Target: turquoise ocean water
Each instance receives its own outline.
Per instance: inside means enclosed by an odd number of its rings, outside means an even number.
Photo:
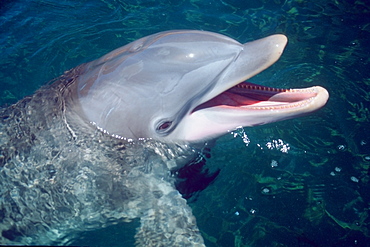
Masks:
[[[289,37],[289,42],[281,59],[273,66],[249,81],[265,85],[280,87],[302,87],[321,85],[328,89],[331,97],[327,105],[319,111],[309,116],[253,128],[240,129],[233,134],[228,134],[218,140],[207,162],[207,168],[211,171],[221,171],[212,184],[189,200],[207,246],[369,246],[370,238],[370,78],[370,4],[365,0],[264,0],[242,1],[238,0],[146,1],[92,0],[77,1],[67,0],[20,0],[16,1],[0,0],[0,105],[10,104],[33,92],[41,86],[76,65],[93,60],[106,53],[131,41],[156,32],[173,29],[196,29],[218,32],[234,38],[243,43],[276,33],[282,33]],[[92,246],[132,246],[134,229],[121,224],[104,229],[82,234],[73,244]],[[245,134],[249,139],[249,144],[245,143]]]

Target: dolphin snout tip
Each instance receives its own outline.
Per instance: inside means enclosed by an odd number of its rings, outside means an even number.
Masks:
[[[288,39],[285,35],[281,34],[278,34],[270,36],[272,39],[275,47],[277,48],[284,49],[288,41]]]
[[[329,98],[329,93],[324,87],[318,86],[313,87],[316,89],[318,97],[317,95],[317,101],[320,106],[320,107],[324,106],[327,102]]]

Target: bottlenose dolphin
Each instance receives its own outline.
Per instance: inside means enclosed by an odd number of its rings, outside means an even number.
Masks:
[[[322,107],[328,99],[328,92],[319,86],[302,89],[277,89],[249,83],[244,81],[265,69],[278,60],[287,42],[287,37],[279,34],[243,44],[223,35],[205,31],[178,30],[158,33],[145,37],[113,51],[94,61],[79,66],[66,72],[52,83],[39,89],[34,95],[25,98],[13,105],[0,110],[0,244],[70,244],[79,232],[103,227],[139,218],[141,223],[135,236],[137,246],[205,246],[191,210],[174,186],[175,179],[170,171],[181,167],[199,154],[199,147],[208,141],[216,138],[239,126],[253,126],[305,115]]]

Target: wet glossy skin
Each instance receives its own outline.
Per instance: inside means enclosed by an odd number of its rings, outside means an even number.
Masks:
[[[289,91],[268,89],[263,87],[252,87],[245,84],[235,86],[262,71],[278,60],[287,42],[285,35],[273,35],[266,38],[243,44],[225,36],[211,32],[186,30],[164,32],[145,37],[120,48],[94,61],[84,65],[84,70],[77,80],[77,93],[72,102],[78,102],[72,106],[73,110],[86,121],[103,131],[118,138],[132,139],[149,138],[169,142],[200,142],[217,137],[239,126],[253,126],[295,117],[317,110],[325,104],[328,98],[328,92],[320,87]]]

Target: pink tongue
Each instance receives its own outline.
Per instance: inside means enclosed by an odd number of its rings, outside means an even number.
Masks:
[[[240,95],[228,92],[225,92],[208,101],[196,108],[202,107],[200,108],[208,108],[214,106],[218,106],[222,105],[233,106],[252,105],[260,102],[262,101],[256,100],[255,100],[241,96]]]

